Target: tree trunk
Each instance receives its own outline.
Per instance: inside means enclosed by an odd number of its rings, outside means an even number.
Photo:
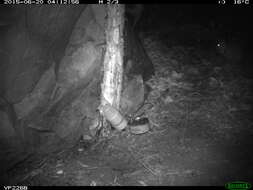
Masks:
[[[108,17],[106,31],[106,50],[103,67],[104,71],[103,82],[101,88],[102,88],[101,95],[101,107],[109,104],[113,109],[118,110],[120,105],[120,101],[122,85],[123,73],[123,57],[124,51],[123,53],[124,48],[123,44],[124,44],[123,38],[124,22],[124,5],[109,5],[107,8]],[[102,114],[105,115],[105,113]]]

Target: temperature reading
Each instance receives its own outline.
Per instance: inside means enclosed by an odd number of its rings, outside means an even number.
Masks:
[[[249,0],[234,0],[234,4],[240,4],[238,5],[243,4],[249,5],[247,4],[249,4]]]

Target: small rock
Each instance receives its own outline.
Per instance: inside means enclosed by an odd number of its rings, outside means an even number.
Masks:
[[[58,175],[62,175],[64,173],[63,170],[59,170],[55,173]]]
[[[172,103],[174,100],[168,95],[164,100],[164,102],[165,104]]]
[[[81,152],[85,149],[82,148],[78,148],[78,152]]]

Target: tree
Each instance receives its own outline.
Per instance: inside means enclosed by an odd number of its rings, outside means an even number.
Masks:
[[[111,118],[106,117],[105,109],[106,104],[110,106],[112,112],[108,114],[115,118],[115,114],[120,114],[116,112],[119,110],[121,93],[122,88],[123,72],[123,67],[124,45],[123,35],[124,27],[124,14],[125,6],[116,4],[114,5],[108,5],[107,10],[107,14],[106,39],[106,49],[103,66],[103,73],[104,71],[103,81],[101,87],[101,101],[100,112],[104,115],[109,122]],[[125,118],[121,116],[120,120]],[[103,123],[106,124],[104,119]],[[113,126],[113,121],[111,121],[111,122]],[[124,121],[124,125],[127,123]],[[106,125],[104,125],[106,129]]]

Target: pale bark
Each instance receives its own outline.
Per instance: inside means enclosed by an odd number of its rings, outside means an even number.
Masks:
[[[104,71],[103,82],[101,88],[102,88],[101,97],[101,105],[109,104],[113,106],[114,108],[119,109],[121,93],[122,86],[123,72],[123,53],[124,48],[123,43],[124,16],[124,5],[108,5],[107,9],[108,13],[108,18],[106,30],[106,51],[104,61]]]

